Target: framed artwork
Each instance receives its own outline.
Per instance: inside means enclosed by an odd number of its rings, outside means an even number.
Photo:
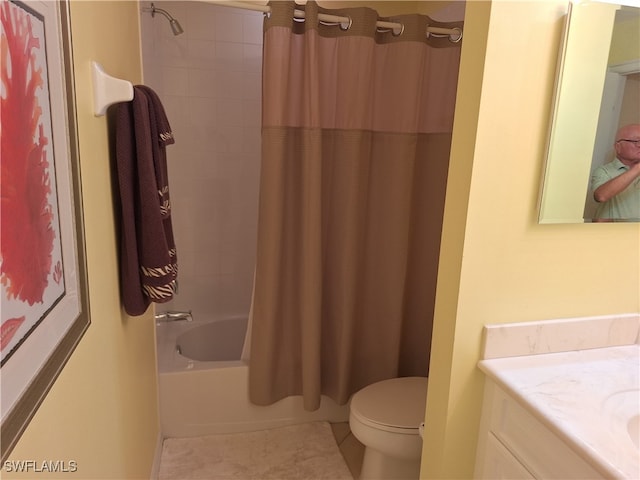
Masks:
[[[1,60],[0,171],[0,364],[1,457],[3,462],[13,448],[86,330],[90,322],[78,151],[69,5],[67,1],[8,1],[0,2],[2,56]]]

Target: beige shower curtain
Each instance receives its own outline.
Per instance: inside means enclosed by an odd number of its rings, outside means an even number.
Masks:
[[[460,46],[446,38],[426,38],[427,24],[446,27],[463,26],[459,23],[438,24],[425,16],[409,15],[388,19],[405,25],[402,35],[376,31],[377,12],[368,8],[325,10],[308,1],[305,22],[294,21],[294,2],[271,2],[272,13],[265,21],[263,56],[263,136],[257,255],[250,355],[250,400],[264,406],[290,395],[303,395],[306,410],[318,409],[322,393],[344,405],[358,388],[391,377],[428,374],[434,297],[459,60]],[[318,12],[351,17],[352,25],[348,30],[318,22]]]

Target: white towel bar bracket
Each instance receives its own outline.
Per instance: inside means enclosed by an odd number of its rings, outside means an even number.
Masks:
[[[116,103],[133,100],[133,86],[131,82],[113,77],[107,74],[99,63],[92,61],[92,67],[94,106],[94,112],[95,116],[101,116],[105,115],[108,107]]]

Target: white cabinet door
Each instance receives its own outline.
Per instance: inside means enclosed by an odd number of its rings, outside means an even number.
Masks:
[[[485,456],[482,471],[476,473],[483,479],[525,480],[530,480],[535,478],[496,438],[492,433],[488,433],[485,445]]]

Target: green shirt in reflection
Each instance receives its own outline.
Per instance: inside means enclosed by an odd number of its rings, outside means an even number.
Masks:
[[[627,220],[640,220],[640,178],[637,178],[632,184],[619,194],[604,202],[598,204],[595,216],[596,219]],[[612,161],[598,167],[594,172],[591,179],[591,191],[595,191],[599,186],[630,169],[617,158]]]

